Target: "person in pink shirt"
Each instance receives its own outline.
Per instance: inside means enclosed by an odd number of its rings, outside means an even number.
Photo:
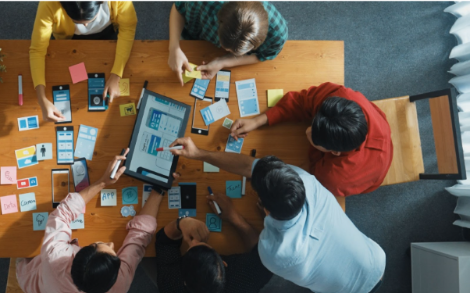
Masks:
[[[119,169],[114,180],[110,179],[110,175],[114,166],[118,160],[125,160],[125,156],[118,156],[111,162],[101,179],[78,193],[70,193],[49,216],[46,227],[40,254],[32,259],[21,259],[17,265],[17,277],[20,287],[27,293],[47,293],[81,292],[92,293],[117,292],[127,292],[131,285],[136,268],[145,253],[146,247],[150,243],[157,226],[156,219],[163,195],[153,191],[142,209],[127,225],[128,234],[120,250],[115,252],[113,243],[96,242],[84,247],[79,246],[77,239],[72,239],[72,231],[69,224],[85,211],[87,203],[99,193],[103,188],[116,182],[125,170],[124,166]]]

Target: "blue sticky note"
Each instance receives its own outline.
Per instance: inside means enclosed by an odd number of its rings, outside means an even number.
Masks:
[[[84,229],[85,227],[84,214],[80,214],[75,220],[70,223],[70,229]]]
[[[45,230],[48,219],[48,213],[46,212],[43,212],[39,213],[34,213],[32,214],[33,218],[33,230],[36,231]]]
[[[226,194],[228,197],[235,198],[241,198],[241,193],[242,185],[241,181],[237,180],[239,181],[226,181]]]
[[[128,187],[122,189],[122,203],[125,204],[138,204],[138,188],[136,187]]]
[[[185,215],[189,217],[196,217],[196,209],[179,209],[179,215],[180,217]]]
[[[37,208],[35,194],[33,191],[32,193],[20,194],[19,196],[20,208],[21,212],[28,211],[36,210]]]
[[[209,231],[217,232],[221,232],[222,230],[222,220],[216,215],[211,213],[207,213],[206,216],[206,226],[208,227]]]

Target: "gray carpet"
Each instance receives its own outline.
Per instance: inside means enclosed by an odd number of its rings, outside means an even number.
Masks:
[[[289,23],[289,40],[345,40],[345,81],[347,86],[362,92],[371,100],[423,93],[448,87],[448,81],[452,76],[446,72],[454,62],[448,59],[450,50],[457,44],[448,31],[456,19],[442,10],[453,3],[447,2],[293,2],[276,2],[276,6]],[[421,181],[405,184],[382,187],[372,193],[347,198],[347,214],[360,230],[380,244],[387,254],[387,266],[384,284],[379,293],[411,293],[411,273],[410,260],[406,252],[411,242],[438,241],[462,241],[461,230],[451,224],[455,219],[453,212],[456,200],[444,191],[444,187],[452,185],[452,181]],[[0,2],[0,39],[30,39],[37,3]],[[168,39],[168,16],[172,4],[157,2],[147,3],[135,2],[139,20],[136,39]],[[426,171],[437,170],[427,101],[419,102],[418,109]],[[275,276],[262,292],[284,292],[297,293],[310,291],[296,286]],[[139,267],[130,292],[156,292],[155,288]],[[0,260],[0,292],[5,286],[8,260]]]

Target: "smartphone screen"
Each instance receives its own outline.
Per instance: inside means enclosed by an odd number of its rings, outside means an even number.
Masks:
[[[216,80],[216,84],[215,93],[214,97],[216,102],[222,98],[226,99],[227,103],[229,100],[229,95],[230,83],[231,71],[225,70],[221,70],[217,73]]]
[[[54,104],[56,107],[61,113],[65,118],[65,120],[58,122],[56,122],[56,124],[61,123],[71,123],[72,121],[71,113],[70,94],[69,85],[61,85],[59,86],[53,86],[52,90],[53,94],[53,100]]]
[[[70,191],[69,182],[69,170],[67,169],[52,169],[52,176],[51,180],[52,184],[52,197],[53,207],[55,208],[62,200],[66,198],[66,197]]]
[[[181,196],[181,208],[184,209],[196,209],[196,184],[191,184],[187,183],[189,184],[180,184]]]
[[[204,135],[208,135],[209,130],[209,126],[205,124],[203,117],[200,110],[205,108],[211,105],[212,103],[212,99],[207,97],[205,97],[201,100],[197,99],[196,98],[194,106],[193,117],[191,133],[199,134]]]
[[[83,158],[81,159],[75,160],[73,164],[71,166],[73,179],[74,183],[75,191],[79,192],[89,186],[90,184],[87,166],[86,160],[87,159]]]
[[[88,73],[88,85],[89,107],[89,111],[102,111],[106,110],[106,106],[105,99],[103,99],[103,95],[105,84],[105,73]]]
[[[74,160],[73,150],[74,140],[74,135],[73,126],[56,126],[57,142],[57,164],[73,164]]]
[[[199,99],[203,99],[208,87],[210,80],[206,79],[195,79],[190,95],[194,97]]]

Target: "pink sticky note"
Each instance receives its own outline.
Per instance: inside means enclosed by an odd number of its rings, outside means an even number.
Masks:
[[[17,182],[17,170],[16,166],[11,166],[9,167],[1,167],[0,172],[1,180],[1,184],[16,184]]]
[[[18,212],[18,206],[17,202],[16,195],[7,195],[9,196],[0,197],[0,199],[2,214],[5,214],[14,213]]]
[[[69,69],[73,84],[75,84],[84,80],[87,80],[88,78],[87,72],[85,66],[85,65],[83,62],[69,67]]]

